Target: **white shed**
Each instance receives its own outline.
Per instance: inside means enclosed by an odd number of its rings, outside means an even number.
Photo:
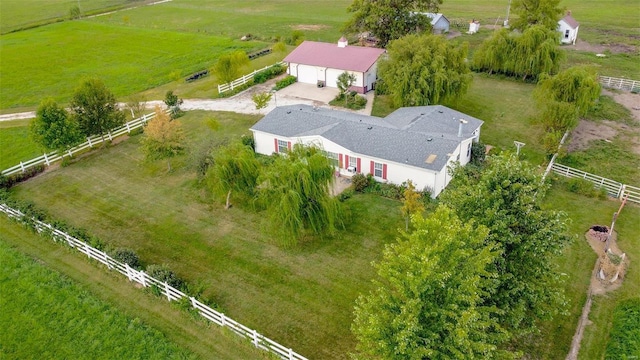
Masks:
[[[558,21],[558,30],[561,34],[560,41],[563,44],[571,44],[575,45],[577,38],[579,27],[579,23],[571,16],[571,12],[569,10],[564,18]]]
[[[424,15],[431,19],[432,29],[433,33],[440,34],[449,32],[450,23],[448,19],[444,15],[440,13],[424,13]]]
[[[267,155],[286,152],[296,143],[319,145],[333,161],[340,174],[350,176],[356,173],[371,174],[375,180],[399,185],[411,179],[418,189],[429,189],[434,197],[444,189],[452,178],[447,169],[454,163],[465,165],[471,160],[471,144],[479,139],[482,121],[441,105],[401,108],[384,118],[302,105],[293,105],[275,108],[251,128],[254,136],[256,152]]]
[[[377,78],[377,61],[386,50],[377,48],[354,46],[349,46],[346,39],[342,37],[337,44],[309,41],[305,41],[300,45],[283,60],[288,63],[288,74],[295,76],[299,82],[330,87],[337,87],[337,77],[345,71],[355,75],[356,80],[351,89],[363,94],[374,89]]]

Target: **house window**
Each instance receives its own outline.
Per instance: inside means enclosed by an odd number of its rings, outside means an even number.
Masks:
[[[339,155],[336,153],[327,151],[323,151],[324,155],[329,159],[331,164],[335,167],[339,167]]]
[[[357,169],[357,158],[355,157],[349,157],[349,162],[348,166],[351,168],[355,169],[356,173],[359,169]]]
[[[565,32],[565,39],[568,39],[570,34],[570,30],[567,29]]]
[[[378,162],[374,163],[374,174],[372,174],[376,177],[383,178],[383,164],[381,163],[376,163]]]
[[[283,140],[279,140],[277,141],[278,147],[278,153],[284,153],[288,152],[288,142]]]
[[[469,158],[471,154],[471,145],[472,147],[471,143],[468,143],[467,152],[467,158]]]

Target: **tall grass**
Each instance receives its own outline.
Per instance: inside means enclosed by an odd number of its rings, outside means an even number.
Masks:
[[[0,343],[2,343],[2,354],[8,358],[90,358],[94,359],[175,358],[189,359],[197,357],[192,353],[172,343],[161,333],[145,324],[138,318],[128,316],[101,300],[60,274],[10,248],[5,242],[0,241],[0,283],[2,311],[0,311]]]

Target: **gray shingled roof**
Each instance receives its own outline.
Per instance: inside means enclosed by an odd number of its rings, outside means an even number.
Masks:
[[[397,110],[385,118],[362,115],[353,113],[313,107],[306,105],[294,105],[275,108],[250,129],[253,130],[290,138],[318,135],[356,153],[436,171],[440,171],[446,164],[450,154],[454,152],[460,141],[473,136],[473,132],[482,125],[482,121],[440,105],[434,106],[403,108]],[[462,117],[468,122],[463,127],[463,137],[457,137],[459,121]],[[432,154],[437,157],[430,165],[424,161]]]

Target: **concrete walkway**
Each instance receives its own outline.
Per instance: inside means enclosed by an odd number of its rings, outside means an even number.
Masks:
[[[225,111],[248,114],[266,114],[278,106],[303,104],[371,115],[374,96],[373,90],[366,94],[367,102],[365,109],[355,111],[339,107],[334,107],[327,104],[338,94],[338,90],[334,88],[319,88],[309,84],[295,83],[274,93],[268,107],[256,111],[252,96],[256,93],[270,92],[276,80],[272,80],[262,84],[256,85],[244,91],[229,98],[209,99],[185,99],[180,108],[186,111],[192,110]],[[16,113],[0,115],[0,121],[4,121],[35,118],[35,112]],[[164,107],[164,102],[160,100],[146,101],[146,107],[151,110],[157,105]],[[120,108],[125,109],[127,104],[119,103]]]

